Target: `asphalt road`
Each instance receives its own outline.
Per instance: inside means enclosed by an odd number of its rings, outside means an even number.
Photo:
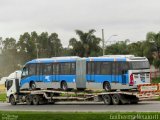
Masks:
[[[82,112],[105,112],[109,111],[122,112],[141,112],[160,112],[160,101],[143,101],[138,104],[128,105],[105,105],[102,103],[91,103],[93,102],[87,103],[89,102],[85,103],[67,102],[55,103],[57,104],[51,105],[37,105],[39,106],[31,105],[19,104],[15,106],[13,106],[8,103],[0,103],[0,110],[5,111],[43,111],[60,112],[75,112],[73,111]]]

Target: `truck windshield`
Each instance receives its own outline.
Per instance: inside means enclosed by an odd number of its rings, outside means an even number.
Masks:
[[[129,62],[130,66],[130,69],[134,70],[143,69],[149,69],[150,67],[149,62],[147,61],[131,61]]]

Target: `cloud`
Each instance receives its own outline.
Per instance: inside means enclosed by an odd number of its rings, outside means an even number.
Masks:
[[[114,34],[119,34],[115,39],[122,40],[129,39],[133,41],[138,40],[144,40],[147,32],[152,31],[158,32],[160,29],[160,14],[159,16],[160,8],[159,6],[160,2],[159,0],[97,0],[13,0],[0,0],[0,36],[4,38],[7,37],[14,37],[18,40],[19,35],[25,32],[37,31],[39,33],[45,31],[50,32],[48,33],[54,32],[58,33],[63,44],[67,45],[70,38],[75,36],[76,38],[75,29],[80,29],[86,31],[90,29],[96,29],[96,35],[101,37],[101,29],[103,28],[105,31],[105,39]]]

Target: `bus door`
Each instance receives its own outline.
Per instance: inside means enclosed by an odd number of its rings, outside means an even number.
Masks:
[[[88,76],[87,81],[90,82],[95,82],[95,65],[93,61],[87,63],[87,67],[88,71],[87,69],[88,73]]]
[[[119,79],[118,70],[118,62],[115,62],[115,60],[112,64],[112,82],[115,83],[119,83]]]
[[[128,70],[128,66],[126,62],[121,62],[120,66],[119,64],[119,69],[121,77],[122,84],[127,84],[127,76],[128,72],[127,74]]]
[[[53,82],[59,82],[59,64],[57,63],[53,63]]]

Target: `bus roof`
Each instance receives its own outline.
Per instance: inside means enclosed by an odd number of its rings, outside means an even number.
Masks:
[[[34,63],[45,63],[60,62],[74,62],[78,59],[85,59],[87,61],[145,61],[148,59],[145,57],[136,57],[133,55],[103,55],[105,56],[93,57],[81,58],[77,56],[68,56],[64,57],[66,56],[60,57],[44,58],[35,59],[28,62],[25,64]]]

